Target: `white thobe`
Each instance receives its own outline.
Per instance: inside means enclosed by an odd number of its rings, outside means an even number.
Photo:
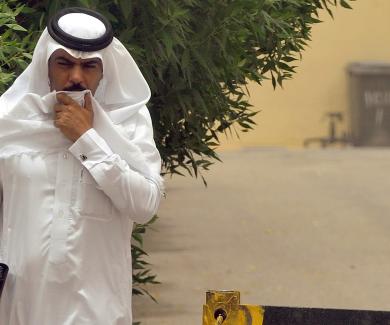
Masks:
[[[0,325],[130,325],[132,321],[131,310],[131,251],[130,240],[133,221],[144,223],[156,212],[160,199],[160,193],[156,184],[130,168],[120,156],[112,152],[109,145],[91,128],[74,143],[62,150],[34,153],[22,153],[0,160],[0,185],[2,201],[1,217],[2,223],[2,247],[4,258],[10,269],[0,304]]]

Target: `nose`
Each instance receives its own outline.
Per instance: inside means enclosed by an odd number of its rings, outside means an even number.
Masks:
[[[84,79],[83,74],[82,67],[78,65],[74,65],[70,71],[69,72],[69,81],[73,84],[84,84]]]

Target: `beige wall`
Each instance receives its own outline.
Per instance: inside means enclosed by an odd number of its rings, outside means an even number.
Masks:
[[[353,61],[368,60],[390,61],[390,0],[358,0],[353,4],[354,10],[347,10],[339,8],[334,11],[335,21],[323,14],[324,22],[315,26],[312,35],[313,39],[304,53],[302,61],[298,63],[297,73],[293,80],[285,82],[284,89],[273,90],[270,82],[266,83],[262,87],[254,84],[250,85],[251,101],[255,110],[262,110],[255,119],[257,123],[256,129],[248,133],[240,133],[240,139],[230,137],[222,142],[221,150],[252,146],[277,146],[300,147],[306,137],[327,136],[327,121],[322,118],[327,111],[341,111],[348,115],[348,98],[347,77],[345,68],[348,63]],[[348,121],[340,125],[340,130],[348,130]]]

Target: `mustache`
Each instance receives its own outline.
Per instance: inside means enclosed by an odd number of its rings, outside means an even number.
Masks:
[[[70,86],[63,89],[65,91],[83,91],[87,89],[80,84],[74,84]]]

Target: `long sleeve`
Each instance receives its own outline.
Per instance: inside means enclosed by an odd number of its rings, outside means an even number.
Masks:
[[[97,183],[100,188],[111,200],[114,206],[124,214],[129,215],[133,221],[140,223],[144,223],[150,220],[157,211],[161,197],[161,191],[158,184],[151,179],[147,178],[131,168],[128,163],[117,154],[113,152],[107,143],[94,129],[90,129],[79,138],[69,149],[69,150],[81,163],[90,173]],[[153,144],[152,129],[149,133],[148,138],[136,139],[136,131],[134,137],[140,146]]]

